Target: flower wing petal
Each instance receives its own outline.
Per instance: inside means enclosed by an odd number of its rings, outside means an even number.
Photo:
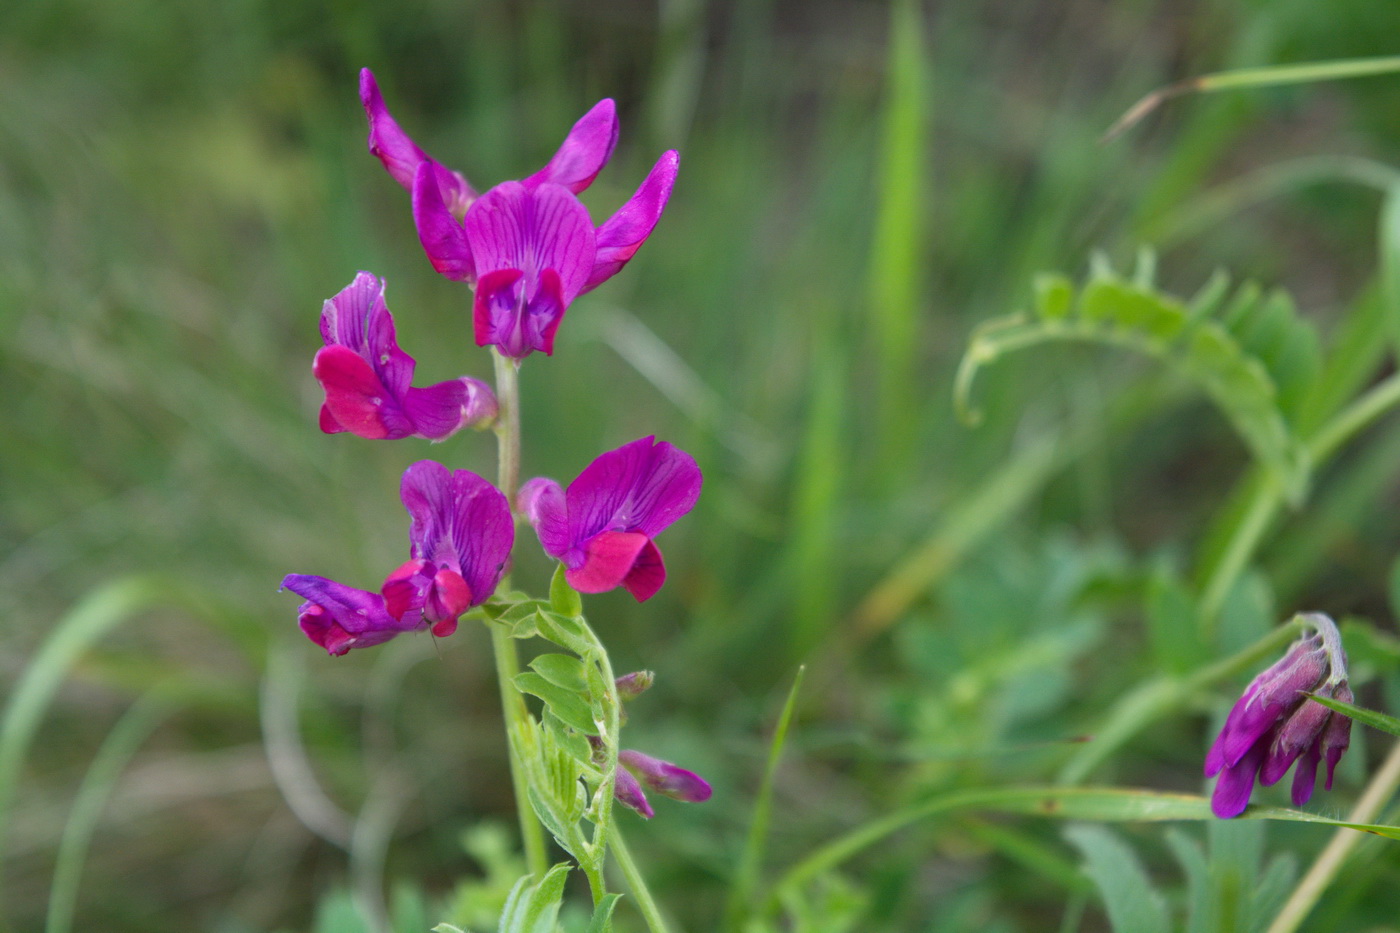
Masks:
[[[463,211],[475,196],[475,192],[463,176],[446,168],[429,157],[401,128],[389,113],[375,79],[369,68],[363,68],[360,77],[360,95],[369,125],[368,147],[370,152],[381,161],[391,177],[407,190],[413,191],[416,175],[423,165],[427,165],[441,199]]]
[[[666,576],[664,561],[661,553],[653,541],[648,540],[645,546],[637,556],[631,569],[621,583],[639,603],[649,599],[657,593],[664,583]]]
[[[583,593],[599,593],[608,591],[621,585],[631,571],[639,556],[649,543],[644,534],[606,531],[584,543],[584,559],[580,566],[566,570],[566,580],[576,590]]]
[[[672,149],[662,155],[632,197],[597,230],[595,262],[582,291],[590,291],[620,271],[650,235],[664,210],[672,191],[679,164],[679,154]]]
[[[463,377],[423,388],[411,388],[404,394],[403,411],[412,424],[414,434],[433,440],[442,440],[462,427],[495,415],[495,399],[486,386],[476,380]],[[489,407],[483,396],[483,390],[489,401]]]
[[[421,617],[416,613],[409,613],[397,620],[388,612],[380,595],[344,585],[324,577],[294,574],[285,577],[281,585],[307,600],[299,609],[299,625],[308,637],[334,655],[344,654],[351,649],[379,644],[402,632],[421,628]]]
[[[475,280],[476,268],[470,246],[462,226],[443,198],[430,168],[426,164],[420,166],[410,186],[415,224],[423,248],[435,270],[451,280],[471,282]]]
[[[576,194],[586,189],[609,159],[617,141],[619,132],[615,103],[610,99],[602,99],[575,123],[558,150],[546,166],[521,182],[530,189],[545,183],[554,183],[565,187]]]

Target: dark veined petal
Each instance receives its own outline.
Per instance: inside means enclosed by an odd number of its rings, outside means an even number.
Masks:
[[[306,636],[333,655],[341,655],[354,648],[366,647],[382,643],[402,632],[421,628],[423,624],[420,612],[408,611],[399,619],[389,613],[382,595],[350,587],[319,576],[293,574],[285,577],[281,585],[308,600],[299,608],[299,624]]]
[[[413,192],[415,177],[422,166],[427,166],[441,200],[460,217],[475,196],[475,192],[461,174],[449,170],[428,156],[401,128],[389,113],[372,72],[366,67],[360,74],[360,96],[369,124],[368,148],[382,163],[392,178],[408,191]]]
[[[525,274],[527,294],[534,294],[539,273],[552,268],[559,275],[563,299],[566,304],[576,297],[592,269],[596,249],[594,231],[586,209],[568,189],[554,184],[542,184],[531,190],[518,182],[506,182],[491,189],[474,202],[463,223],[478,275],[483,276],[494,270],[518,269]]]
[[[394,321],[384,300],[384,283],[371,273],[360,271],[349,285],[324,303],[320,323],[320,330],[325,344],[346,346],[369,362],[379,380],[396,396],[401,395],[410,385],[415,366],[415,360],[399,348],[396,339]]]
[[[602,99],[574,124],[559,149],[544,168],[522,181],[526,187],[533,188],[545,183],[559,184],[576,194],[586,189],[609,159],[617,141],[619,132],[615,103],[610,99]]]
[[[429,561],[441,571],[444,567],[461,577],[468,590],[470,605],[483,603],[493,592],[504,573],[514,537],[514,525],[505,496],[485,479],[465,469],[451,473],[436,461],[426,460],[411,465],[402,477],[401,498],[411,518],[410,532],[411,554],[417,559]],[[456,608],[462,594],[438,580],[437,595],[446,611],[461,611],[467,607]]]
[[[461,223],[444,200],[426,163],[419,168],[416,178],[411,184],[413,216],[421,244],[435,270],[451,280],[471,282],[475,280],[476,269],[471,250]]]
[[[556,481],[538,476],[526,482],[518,491],[517,500],[520,510],[535,529],[545,552],[556,559],[563,559],[572,546],[568,531],[568,520],[564,491]]]
[[[620,271],[652,233],[669,199],[679,167],[679,154],[672,149],[662,155],[632,197],[598,229],[596,239],[596,256],[593,267],[582,289],[586,292],[593,289]]]
[[[652,539],[693,508],[701,491],[702,474],[692,457],[667,442],[657,442],[649,435],[599,456],[570,484],[566,493],[571,541],[581,543],[604,531],[639,532]]]

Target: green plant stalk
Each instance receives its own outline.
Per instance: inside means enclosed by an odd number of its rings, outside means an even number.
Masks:
[[[1299,928],[1323,892],[1339,872],[1351,851],[1363,837],[1360,832],[1339,828],[1292,893],[1268,929],[1267,933],[1292,933]],[[1380,768],[1371,779],[1357,804],[1345,821],[1351,823],[1367,823],[1374,819],[1400,785],[1400,742],[1396,742]]]
[[[512,784],[520,826],[527,868],[534,877],[542,879],[549,869],[543,828],[529,801],[526,775],[515,737],[529,716],[523,698],[514,687],[514,678],[521,672],[515,641],[503,626],[488,622],[490,631],[508,743]],[[507,499],[513,515],[515,494],[519,479],[520,450],[521,446],[520,433],[518,372],[516,362],[503,356],[493,348],[492,353],[495,368],[496,390],[499,412],[495,429],[498,445],[498,486]]]
[[[1265,474],[1260,477],[1241,522],[1237,525],[1219,561],[1212,570],[1203,588],[1199,616],[1202,632],[1209,634],[1227,595],[1258,546],[1283,500],[1284,489],[1272,475]],[[1315,469],[1355,435],[1400,402],[1400,373],[1386,379],[1358,398],[1318,429],[1305,444]]]
[[[646,884],[630,854],[620,830],[616,823],[609,826],[609,836],[614,857],[634,897],[651,933],[667,933],[667,927]]]
[[[592,865],[583,866],[588,877],[595,907],[607,894],[604,872],[607,848],[613,829],[613,804],[619,752],[621,720],[620,701],[615,689],[615,677],[607,651],[591,627],[580,617],[585,630],[592,643],[593,659],[585,659],[585,663],[598,663],[605,688],[604,778],[596,793],[596,821],[593,839],[594,856]],[[639,889],[650,899],[644,880],[638,875],[635,882],[628,876],[635,895]],[[643,896],[637,894],[640,903]]]

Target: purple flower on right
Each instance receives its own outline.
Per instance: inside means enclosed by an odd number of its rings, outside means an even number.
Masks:
[[[1205,776],[1221,775],[1212,794],[1212,810],[1219,818],[1232,818],[1245,811],[1257,777],[1266,787],[1275,783],[1295,764],[1291,799],[1296,807],[1308,802],[1314,790],[1317,766],[1325,758],[1327,767],[1326,788],[1331,790],[1334,768],[1349,745],[1351,720],[1310,699],[1309,693],[1350,703],[1354,697],[1347,683],[1347,661],[1338,630],[1330,618],[1320,613],[1303,614],[1302,623],[1312,629],[1312,634],[1295,642],[1282,659],[1256,677],[1232,708],[1221,731],[1205,757]]]
[[[662,587],[666,574],[663,558],[653,539],[693,507],[701,491],[702,475],[692,456],[649,435],[599,456],[565,490],[554,480],[538,477],[525,483],[518,494],[518,507],[534,527],[545,551],[565,565],[568,584],[582,593],[601,593],[623,585],[638,601],[646,601]]]

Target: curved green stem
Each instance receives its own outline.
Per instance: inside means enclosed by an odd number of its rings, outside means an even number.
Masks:
[[[527,725],[529,715],[522,697],[514,686],[514,678],[520,671],[515,641],[501,625],[489,624],[508,742],[512,783],[528,871],[538,879],[543,879],[549,867],[543,829],[529,801],[527,779],[516,736]],[[492,349],[496,380],[496,392],[499,410],[495,431],[498,443],[498,486],[509,502],[513,513],[515,492],[518,485],[521,443],[519,405],[518,372],[516,363]]]
[[[1209,632],[1226,596],[1256,550],[1283,500],[1284,489],[1274,477],[1264,474],[1257,480],[1242,519],[1236,526],[1219,560],[1212,570],[1203,589],[1200,611],[1202,631]],[[1307,450],[1315,468],[1324,462],[1350,439],[1400,402],[1400,373],[1389,377],[1355,400],[1317,430],[1307,441]]]
[[[614,824],[609,827],[609,835],[615,860],[623,874],[651,933],[667,933],[667,928],[643,878],[633,861],[619,828]]]

